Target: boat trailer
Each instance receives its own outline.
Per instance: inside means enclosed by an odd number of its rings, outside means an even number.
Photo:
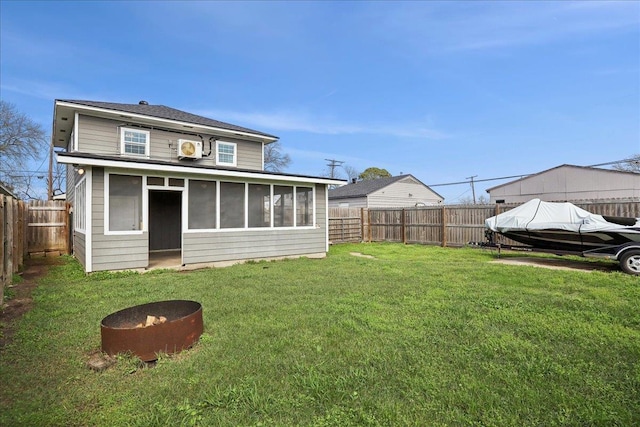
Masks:
[[[630,242],[618,245],[607,246],[584,251],[566,251],[554,249],[542,249],[524,245],[513,245],[496,243],[492,231],[486,230],[485,234],[487,238],[487,242],[470,242],[470,245],[497,249],[499,258],[502,249],[517,251],[547,253],[559,255],[575,255],[590,258],[598,258],[618,261],[623,272],[632,275],[640,276],[640,242]]]

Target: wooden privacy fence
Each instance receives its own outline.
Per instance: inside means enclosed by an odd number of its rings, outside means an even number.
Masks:
[[[12,276],[22,268],[26,243],[24,230],[26,206],[24,202],[17,200],[12,197],[4,195],[0,195],[0,307],[4,301],[4,286],[12,282]]]
[[[68,204],[64,201],[31,201],[27,203],[6,195],[0,195],[0,306],[4,298],[4,286],[11,283],[13,275],[22,269],[25,257],[35,255],[42,255],[66,253],[70,253],[69,232],[69,213]]]
[[[499,204],[495,205],[436,206],[413,208],[398,208],[394,209],[384,208],[329,208],[329,238],[332,243],[355,242],[361,241],[372,242],[386,241],[391,242],[413,243],[456,247],[465,245],[471,242],[481,242],[486,241],[484,223],[485,219],[520,205],[518,204]],[[640,202],[585,202],[573,204],[592,213],[608,216],[640,217]],[[514,242],[499,236],[499,242],[506,244],[516,244]]]
[[[63,201],[44,201],[36,200],[29,202],[28,206],[27,241],[27,251],[29,255],[45,255],[49,253],[70,253],[69,236],[69,211],[68,204]]]

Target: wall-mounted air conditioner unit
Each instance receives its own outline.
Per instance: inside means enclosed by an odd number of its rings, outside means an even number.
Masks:
[[[203,142],[199,141],[180,139],[178,141],[178,158],[180,159],[184,158],[195,159],[200,159],[202,156],[202,143]]]

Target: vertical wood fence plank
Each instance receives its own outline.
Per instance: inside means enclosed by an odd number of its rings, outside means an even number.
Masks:
[[[6,280],[10,283],[12,279],[14,265],[13,262],[13,246],[14,248],[13,239],[14,234],[13,232],[14,226],[13,228],[14,198],[8,198],[5,207],[6,218],[5,241],[5,274],[7,278]]]
[[[6,196],[0,194],[0,306],[4,301],[4,288],[8,283],[6,279],[5,268],[5,230],[6,226],[5,203]]]

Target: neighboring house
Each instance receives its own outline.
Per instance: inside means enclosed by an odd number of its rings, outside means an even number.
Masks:
[[[297,256],[325,256],[328,248],[327,187],[345,183],[339,180],[264,171],[264,145],[277,141],[277,137],[160,105],[115,103],[71,100],[56,100],[54,104],[53,143],[67,152],[57,152],[57,162],[67,164],[67,199],[73,210],[73,253],[87,272],[104,270],[145,269],[158,254],[172,252],[177,255],[179,264],[192,266],[219,265],[237,261]]]
[[[609,200],[618,199],[636,201],[640,200],[640,173],[627,172],[565,164],[494,187],[485,190],[490,194],[490,203],[502,202],[507,203],[522,203],[537,198],[546,201],[573,201],[596,200]]]
[[[329,207],[383,208],[388,207],[411,207],[441,204],[445,199],[410,174],[404,175],[360,181],[329,190]]]
[[[0,195],[5,195],[11,197],[15,199],[19,199],[18,198],[11,190],[0,183]]]

